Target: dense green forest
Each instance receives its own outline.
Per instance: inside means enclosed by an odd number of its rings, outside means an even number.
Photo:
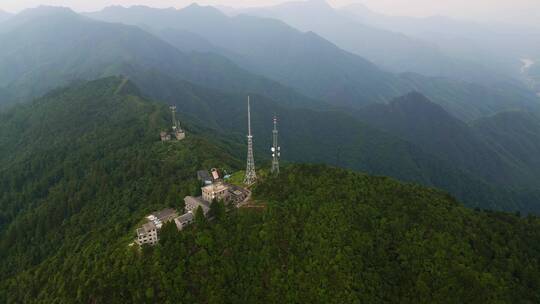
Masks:
[[[138,92],[130,83],[118,78],[109,78],[54,92],[32,104],[18,107],[0,115],[0,127],[0,265],[2,281],[48,261],[57,254],[71,254],[102,246],[100,251],[119,238],[131,237],[132,228],[146,213],[167,206],[182,207],[183,196],[199,192],[195,174],[198,169],[219,166],[233,170],[240,164],[232,154],[238,151],[234,143],[214,138],[212,133],[187,124],[189,137],[181,143],[162,144],[159,140],[159,131],[169,124],[169,114],[166,105],[152,103],[137,96]]]
[[[92,236],[71,251],[61,251],[34,269],[5,282],[5,300],[12,302],[175,303],[499,303],[537,303],[540,299],[540,232],[540,220],[535,217],[521,218],[509,214],[466,209],[443,192],[409,184],[403,184],[385,177],[373,177],[318,165],[294,165],[286,168],[278,178],[265,179],[254,189],[255,198],[267,208],[233,210],[227,214],[221,213],[212,223],[199,218],[195,224],[180,234],[172,223],[163,228],[160,244],[154,248],[146,247],[141,250],[126,247],[128,240],[124,238],[103,240],[98,236]]]
[[[182,208],[183,197],[199,192],[195,171],[202,168],[223,167],[231,171],[241,168],[244,148],[236,134],[224,135],[200,125],[200,120],[181,114],[181,120],[188,133],[187,139],[180,142],[161,143],[157,134],[169,124],[169,113],[165,105],[146,100],[132,83],[122,78],[108,78],[56,90],[30,104],[21,105],[0,114],[0,302],[15,303],[294,303],[302,302],[329,303],[434,303],[537,303],[540,299],[540,220],[532,215],[523,218],[513,214],[467,209],[443,192],[382,177],[375,177],[320,165],[288,165],[279,177],[263,179],[253,190],[258,208],[223,211],[223,205],[214,205],[215,220],[209,222],[198,216],[196,223],[180,234],[173,225],[164,226],[158,247],[138,249],[127,245],[133,241],[135,229],[147,213],[166,207]]]

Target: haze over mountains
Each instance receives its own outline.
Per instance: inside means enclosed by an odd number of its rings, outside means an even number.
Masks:
[[[469,121],[508,110],[538,111],[538,100],[534,93],[511,81],[495,86],[466,82],[449,78],[437,78],[410,73],[400,75],[385,71],[359,56],[342,50],[313,32],[302,32],[280,21],[248,16],[229,17],[214,8],[193,5],[182,10],[141,7],[112,7],[83,17],[67,9],[45,7],[24,11],[0,26],[0,39],[4,46],[0,51],[0,92],[5,101],[21,100],[38,96],[55,87],[112,75],[124,75],[141,89],[143,95],[177,106],[180,111],[212,129],[242,134],[244,129],[244,100],[247,93],[255,94],[260,108],[254,107],[254,126],[261,126],[254,133],[263,138],[267,135],[260,131],[270,127],[263,113],[275,112],[284,118],[283,126],[290,131],[283,134],[283,143],[291,147],[284,158],[292,161],[326,163],[417,182],[446,189],[470,205],[525,211],[536,210],[535,202],[529,199],[524,202],[521,189],[536,192],[539,173],[533,159],[516,156],[510,147],[503,148],[468,125]],[[394,101],[388,106],[383,104],[411,91],[421,92]],[[264,152],[268,143],[256,142],[257,148]],[[400,107],[404,107],[403,116],[396,116]],[[535,129],[527,138],[537,136]],[[537,152],[530,147],[529,156]]]
[[[540,42],[533,37],[538,37],[540,30],[536,28],[506,24],[486,24],[440,16],[420,18],[389,16],[373,12],[361,4],[352,4],[339,10],[341,14],[346,15],[360,22],[391,31],[396,31],[432,44],[449,56],[470,62],[476,62],[490,68],[494,71],[515,77],[522,77],[520,70],[522,66],[521,60],[525,58],[537,61],[540,56]]]
[[[489,41],[505,31],[440,17],[422,19],[377,15],[358,5],[336,10],[320,0],[229,12],[193,4],[183,9],[159,9],[140,6],[110,7],[98,12],[79,14],[68,8],[43,6],[11,16],[0,14],[0,303],[82,302],[93,303],[229,302],[234,303],[356,303],[537,303],[540,299],[540,221],[540,97],[536,95],[540,77],[533,44],[503,46],[491,53]],[[210,221],[201,212],[180,234],[174,225],[163,225],[156,247],[130,246],[135,228],[148,213],[169,207],[184,211],[183,197],[201,195],[197,170],[215,168],[240,173],[245,164],[246,98],[251,96],[251,122],[259,181],[251,187],[253,201],[243,209],[212,202]],[[279,176],[268,175],[274,114],[279,118],[282,170]],[[160,132],[171,127],[169,105],[174,105],[187,137],[181,141],[160,142]],[[457,41],[454,49],[443,47],[445,41],[474,39],[476,34],[481,47]],[[516,36],[500,39],[505,43],[522,39]],[[527,61],[520,57],[527,50]]]
[[[0,39],[4,43],[0,54],[1,86],[19,98],[26,98],[36,96],[58,86],[77,80],[92,79],[97,77],[122,74],[139,78],[152,71],[157,71],[171,78],[188,80],[208,87],[234,91],[264,92],[280,101],[279,95],[288,95],[302,102],[302,98],[292,90],[273,81],[248,73],[221,56],[212,54],[184,53],[158,38],[136,27],[95,21],[77,14],[67,9],[43,7],[25,11],[10,20],[0,28]]]
[[[11,17],[11,14],[8,13],[4,11],[0,10],[0,22],[2,22],[6,20],[10,17]]]
[[[213,8],[194,5],[184,9],[154,9],[146,7],[133,7],[129,8],[113,7],[88,15],[102,20],[149,27],[162,34],[161,37],[180,48],[189,43],[184,38],[186,32],[196,34],[208,42],[204,45],[209,49],[198,49],[198,51],[215,51],[228,50],[222,54],[246,69],[290,85],[306,95],[325,100],[334,105],[357,107],[374,102],[383,102],[413,90],[419,90],[457,116],[464,119],[478,118],[483,115],[491,114],[508,107],[536,107],[538,99],[532,92],[526,90],[518,83],[511,80],[497,84],[496,90],[479,83],[472,83],[449,79],[425,77],[413,74],[397,75],[385,72],[363,58],[344,51],[316,34],[309,32],[304,33],[274,20],[247,16],[228,17]],[[175,36],[173,29],[182,31]],[[196,43],[201,45],[199,37]]]
[[[431,43],[407,36],[393,29],[389,30],[373,27],[366,23],[360,22],[354,17],[333,8],[324,0],[312,0],[286,3],[272,7],[240,10],[239,13],[243,13],[279,19],[299,29],[306,31],[313,31],[320,34],[340,47],[364,57],[385,68],[397,72],[414,72],[431,76],[447,76],[465,80],[488,81],[497,79],[493,72],[479,65],[475,65],[470,62],[462,62],[448,56]],[[350,9],[344,8],[345,13]]]

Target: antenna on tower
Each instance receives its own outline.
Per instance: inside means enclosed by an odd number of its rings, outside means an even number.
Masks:
[[[171,105],[170,108],[172,115],[172,134],[178,141],[185,139],[186,135],[184,130],[181,129],[179,121],[176,118],[176,107],[175,105]]]
[[[271,171],[274,175],[278,175],[280,170],[279,166],[280,152],[280,148],[278,144],[278,135],[277,122],[278,120],[276,116],[274,116],[273,121],[273,127],[274,127],[272,132],[273,136],[273,145],[271,149],[272,155],[272,167]]]
[[[174,132],[177,128],[176,113],[176,107],[175,105],[171,105],[170,108],[172,115],[172,128]]]
[[[251,125],[250,102],[250,96],[248,96],[248,102],[247,106],[248,114],[248,136],[247,134],[248,144],[247,160],[246,173],[244,183],[247,185],[251,185],[255,182],[257,178],[255,169],[255,165],[253,151],[253,137],[251,131]]]

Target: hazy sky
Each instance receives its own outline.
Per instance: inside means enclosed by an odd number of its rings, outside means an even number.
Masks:
[[[352,3],[362,3],[376,11],[388,14],[397,15],[420,16],[441,15],[480,20],[494,20],[506,22],[525,23],[540,25],[540,0],[329,0],[328,2],[334,6],[340,6]],[[183,7],[195,1],[187,0],[0,0],[0,9],[12,12],[16,12],[28,7],[34,7],[42,4],[62,6],[68,6],[79,11],[88,11],[97,10],[109,5],[117,4],[125,6],[139,4],[157,7]],[[252,6],[262,6],[284,2],[288,0],[199,0],[195,2],[206,5],[222,5],[239,7]]]

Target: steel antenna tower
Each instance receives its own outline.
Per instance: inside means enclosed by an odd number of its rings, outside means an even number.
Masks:
[[[277,122],[277,118],[278,117],[274,116],[273,121],[273,127],[274,127],[272,132],[273,136],[273,145],[271,149],[272,153],[272,167],[271,172],[276,175],[278,175],[280,170],[279,165],[280,152],[280,148],[278,144],[278,135]]]
[[[245,177],[244,182],[247,185],[251,185],[255,182],[257,178],[255,168],[255,163],[253,153],[253,137],[251,131],[251,127],[250,104],[250,98],[248,95],[248,137],[247,135],[248,143],[247,164],[246,169],[246,173]]]
[[[176,113],[176,106],[171,104],[170,109],[172,113],[172,124],[173,122],[172,128],[175,132],[177,128]]]

